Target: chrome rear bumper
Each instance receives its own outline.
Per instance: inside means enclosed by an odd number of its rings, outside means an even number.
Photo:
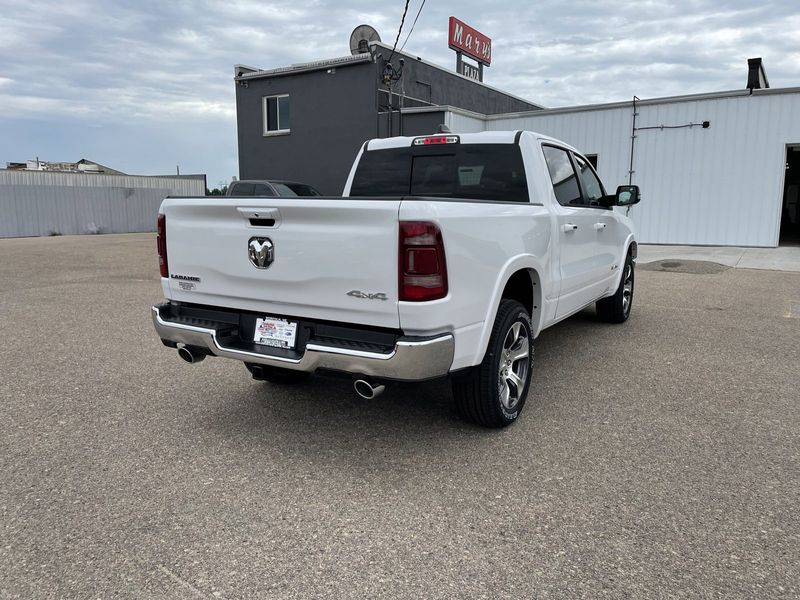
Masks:
[[[324,369],[388,379],[416,381],[435,378],[448,374],[454,357],[454,339],[451,333],[433,338],[419,339],[399,339],[393,351],[386,354],[333,346],[327,346],[311,342],[307,344],[300,358],[295,359],[223,346],[219,341],[216,329],[170,321],[162,318],[159,305],[151,307],[155,329],[162,340],[206,349],[213,355],[251,363],[308,372]]]

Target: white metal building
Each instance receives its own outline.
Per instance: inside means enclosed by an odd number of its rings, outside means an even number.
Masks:
[[[0,169],[0,238],[70,234],[147,232],[155,231],[158,208],[166,196],[205,195],[205,175],[189,175],[156,177],[146,176],[93,174],[89,173],[17,170]]]
[[[532,130],[564,140],[588,155],[595,155],[599,174],[610,191],[630,180],[641,187],[643,201],[630,210],[642,242],[663,244],[723,245],[773,247],[780,243],[800,241],[798,194],[800,186],[800,88],[769,88],[652,99],[637,101],[635,110],[632,102],[574,107],[489,116],[448,108],[444,120],[454,133],[490,130]],[[433,110],[426,108],[410,108],[407,113]]]

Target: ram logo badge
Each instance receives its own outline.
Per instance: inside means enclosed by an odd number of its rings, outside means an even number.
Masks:
[[[250,261],[256,268],[265,269],[269,267],[274,260],[274,246],[272,242],[269,238],[261,237],[251,237],[248,243],[248,253]]]
[[[347,293],[347,295],[356,298],[374,300],[380,300],[385,301],[389,299],[386,293],[366,293],[359,290],[352,290]]]

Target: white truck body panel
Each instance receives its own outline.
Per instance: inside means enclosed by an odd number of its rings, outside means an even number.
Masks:
[[[179,280],[162,278],[164,293],[169,300],[279,315],[401,330],[405,336],[453,335],[455,346],[450,372],[481,363],[504,288],[514,273],[524,270],[530,275],[534,301],[531,315],[534,334],[601,298],[613,294],[620,282],[621,269],[633,237],[631,220],[613,209],[563,206],[557,202],[541,147],[542,142],[574,150],[565,144],[530,132],[485,132],[459,135],[461,144],[520,144],[529,192],[529,202],[499,202],[428,198],[348,198],[363,152],[412,146],[413,137],[371,140],[367,150],[361,149],[346,183],[343,198],[167,198],[160,209],[166,215],[169,273],[200,278],[194,287],[180,284]],[[398,302],[398,224],[401,220],[434,222],[442,232],[447,264],[448,293],[444,298],[423,302]],[[255,269],[247,257],[247,239],[261,235],[269,237],[275,244],[275,262],[265,270]],[[257,211],[277,215],[275,227],[251,227],[247,217]],[[385,300],[348,296],[351,290],[387,295]]]
[[[555,278],[548,271],[554,267],[550,252],[552,225],[545,207],[529,204],[507,204],[500,206],[493,204],[407,200],[400,205],[400,220],[432,221],[438,224],[443,233],[448,261],[449,293],[445,298],[429,302],[399,302],[400,323],[404,330],[418,335],[428,335],[442,330],[455,333],[456,344],[454,369],[473,365],[481,345],[486,321],[492,322],[495,296],[499,305],[499,294],[512,274],[522,268],[534,269],[544,276],[549,288]]]
[[[399,328],[397,305],[397,215],[400,202],[388,200],[293,198],[167,198],[160,209],[166,216],[168,225],[167,244],[170,274],[200,278],[199,282],[181,287],[181,279],[163,279],[165,296],[171,300],[291,316],[392,328]],[[275,260],[267,269],[256,269],[248,259],[248,239],[261,236],[270,238],[275,246]],[[385,292],[393,301],[367,301],[347,295],[352,290]],[[275,215],[277,223],[272,227],[252,227],[248,215]]]

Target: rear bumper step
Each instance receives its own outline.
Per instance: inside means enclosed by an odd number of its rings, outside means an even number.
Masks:
[[[152,307],[152,315],[155,328],[162,341],[207,349],[211,355],[234,359],[249,363],[259,364],[300,371],[313,372],[319,369],[338,371],[384,379],[414,381],[419,381],[447,375],[452,364],[454,353],[454,339],[451,333],[431,338],[398,338],[392,348],[385,352],[360,350],[345,344],[328,345],[311,341],[307,342],[303,351],[283,356],[279,356],[271,348],[257,349],[234,348],[236,338],[230,335],[233,325],[229,322],[202,321],[189,324],[185,319],[175,318],[170,314],[169,305],[157,305]]]

